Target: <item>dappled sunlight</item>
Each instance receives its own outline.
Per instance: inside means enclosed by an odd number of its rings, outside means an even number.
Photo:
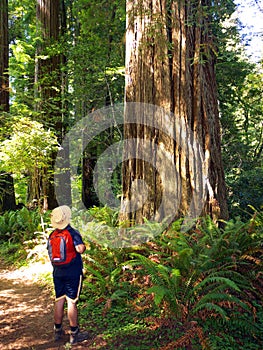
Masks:
[[[27,284],[29,283],[36,282],[41,274],[47,274],[52,273],[52,267],[50,263],[50,262],[43,263],[39,262],[31,263],[29,267],[24,267],[24,266],[18,269],[14,270],[9,270],[3,269],[5,270],[0,271],[0,279],[4,278],[10,280],[14,280],[14,283],[21,283],[21,281],[17,281],[19,278],[19,280],[23,280],[23,282]]]
[[[23,292],[24,289],[22,285],[19,290],[11,289],[2,290],[0,293],[1,300],[2,298],[6,304],[7,303],[13,304],[13,307],[11,304],[8,310],[4,312],[0,309],[0,318],[3,314],[3,316],[8,316],[9,313],[18,313],[23,312],[23,314],[30,314],[30,315],[35,312],[43,311],[41,305],[37,305],[39,299],[35,298],[31,299],[32,298],[31,291],[29,291]],[[22,299],[23,301],[20,300]]]
[[[36,263],[28,268],[24,267],[16,270],[1,270],[0,273],[1,282],[0,287],[0,349],[28,349],[37,347],[37,349],[56,349],[59,347],[53,347],[53,295],[46,289],[44,289],[35,283],[40,275],[51,272],[50,266],[46,264],[40,264]]]

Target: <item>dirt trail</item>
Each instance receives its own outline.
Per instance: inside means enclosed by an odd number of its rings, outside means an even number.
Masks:
[[[53,300],[52,293],[42,287],[36,282],[37,274],[41,269],[50,269],[49,265],[37,264],[32,266],[28,269],[10,270],[6,268],[0,262],[0,349],[5,350],[9,349],[16,350],[18,349],[23,350],[29,349],[34,350],[41,350],[48,349],[50,350],[67,349],[71,348],[65,345],[68,337],[67,333],[61,343],[54,343],[53,338]],[[75,349],[85,349],[89,348],[89,344],[82,343],[73,347]]]

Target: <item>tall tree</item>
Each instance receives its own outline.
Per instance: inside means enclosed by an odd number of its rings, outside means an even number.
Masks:
[[[39,113],[41,120],[46,125],[54,126],[60,139],[62,136],[63,128],[62,101],[61,97],[62,79],[61,69],[62,57],[59,51],[60,19],[60,0],[38,0],[36,13],[37,15],[37,22],[38,34],[41,39],[37,51],[37,56],[35,77],[36,95],[36,108]],[[57,204],[54,188],[54,185],[51,178],[50,179],[47,173],[47,177],[43,179],[42,193],[43,201],[43,205],[45,209],[50,208],[54,208]],[[56,154],[54,154],[54,159],[56,158]],[[36,194],[32,193],[33,197]]]
[[[154,128],[155,118],[161,118],[153,110],[151,127],[143,125],[145,110],[133,113],[135,120],[131,123],[129,119],[131,115],[129,108],[125,116],[125,139],[134,139],[134,145],[126,150],[123,169],[123,205],[126,209],[125,219],[137,222],[154,217],[162,201],[167,201],[168,207],[178,209],[173,215],[193,215],[208,214],[216,219],[228,217],[224,176],[221,154],[220,128],[214,65],[216,48],[211,23],[217,23],[224,14],[223,9],[227,2],[220,2],[220,7],[213,1],[193,0],[189,1],[179,0],[175,1],[139,0],[133,1],[127,0],[126,67],[126,103],[137,102],[162,107],[165,111],[170,112],[168,123],[174,127],[172,134],[178,136],[175,140],[164,132],[167,119],[163,114],[161,127]],[[170,161],[175,172],[174,177],[166,176],[167,185],[163,180],[159,170],[165,165],[156,155],[156,147],[165,149],[171,156]],[[134,182],[144,180],[147,185],[147,194],[139,208],[136,203],[131,202]],[[151,164],[141,156],[144,142],[150,143]],[[194,194],[200,191],[206,186],[205,198],[200,198]],[[167,211],[163,210],[158,214],[161,219],[167,216]],[[164,198],[166,186],[169,186],[170,195]],[[201,145],[202,153],[195,145]],[[130,153],[133,159],[128,159]],[[135,206],[136,210],[128,205]]]
[[[8,65],[9,45],[8,36],[8,0],[0,0],[0,114],[0,127],[2,128],[5,124],[5,112],[8,113],[9,111],[9,90]],[[4,173],[0,173],[0,196],[1,204],[0,206],[2,211],[14,209],[16,205],[15,200],[13,180],[12,175]]]
[[[1,90],[0,98],[1,106],[1,111],[9,112],[9,82],[7,70],[8,68],[8,51],[9,47],[8,38],[8,0],[0,0],[0,24],[1,28],[0,33],[0,53],[1,57],[0,62],[0,80],[1,86],[0,84]]]

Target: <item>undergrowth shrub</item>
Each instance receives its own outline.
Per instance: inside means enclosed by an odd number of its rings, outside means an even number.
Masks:
[[[47,215],[49,215],[48,213],[42,214],[37,210],[30,210],[25,207],[24,206],[21,210],[5,212],[0,216],[0,241],[7,241],[11,242],[22,243],[26,240],[34,239],[35,232],[42,232],[44,223],[48,221]]]
[[[0,251],[1,257],[0,262],[3,262],[9,266],[9,265],[13,265],[18,266],[23,265],[24,262],[27,257],[27,253],[24,248],[20,243],[6,242],[1,242],[0,245]]]
[[[146,243],[120,248],[113,248],[109,243],[120,225],[116,213],[106,208],[92,208],[91,212],[78,214],[85,215],[88,230],[82,235],[88,247],[83,257],[85,273],[80,308],[80,323],[88,328],[100,321],[99,329],[104,332],[113,349],[118,347],[117,337],[124,344],[132,344],[136,347],[136,339],[140,339],[142,348],[166,350],[171,349],[235,349],[258,350],[262,349],[263,309],[262,305],[263,285],[262,273],[263,231],[263,212],[254,211],[254,215],[246,222],[236,219],[224,223],[224,228],[219,228],[208,218],[201,218],[189,232],[181,232],[182,219],[175,222],[161,234],[155,235],[161,227],[154,223],[146,222],[141,231],[142,235],[149,238]],[[6,213],[0,217],[0,243],[10,257],[14,254],[17,259],[28,251],[20,248],[26,243],[32,257],[36,255],[43,256],[42,250],[38,251],[39,247],[46,250],[46,241],[49,225],[49,212],[42,216],[36,211],[29,211],[25,208],[17,212]],[[125,317],[128,313],[134,316]]]
[[[42,260],[47,256],[46,251],[46,246],[47,230],[49,219],[49,212],[43,214],[36,210],[28,210],[25,206],[21,210],[5,212],[0,217],[0,248],[2,259],[9,264],[18,265],[22,265],[26,264],[30,261],[37,260],[37,261]]]
[[[249,345],[259,342],[261,338],[262,308],[262,252],[261,227],[256,225],[258,218],[255,217],[247,223],[229,221],[225,226],[224,230],[219,229],[209,218],[202,219],[200,223],[188,233],[178,231],[178,222],[173,224],[171,228],[155,241],[154,248],[149,255],[133,253],[129,254],[132,258],[129,263],[138,269],[133,272],[142,276],[148,275],[151,281],[150,285],[145,288],[145,293],[152,294],[154,303],[164,311],[167,317],[173,317],[183,325],[183,335],[169,345],[171,349],[190,346],[198,338],[199,343],[202,348],[215,348],[224,341],[233,339],[236,343],[240,344],[240,348],[255,349]],[[246,336],[244,338],[240,337],[240,333]]]
[[[262,293],[263,289],[262,274],[262,236],[263,218],[262,213],[257,212],[247,223],[236,219],[226,222],[222,230],[208,218],[202,218],[190,232],[180,232],[181,220],[173,223],[169,229],[146,243],[128,248],[113,249],[93,241],[84,257],[86,273],[84,284],[84,303],[91,299],[100,305],[104,316],[122,305],[138,311],[142,318],[141,322],[147,324],[145,314],[150,315],[161,324],[167,322],[167,336],[156,341],[157,349],[184,349],[193,347],[195,349],[262,349]],[[169,329],[174,334],[176,324],[177,333],[169,340]],[[149,231],[151,223],[147,223]]]

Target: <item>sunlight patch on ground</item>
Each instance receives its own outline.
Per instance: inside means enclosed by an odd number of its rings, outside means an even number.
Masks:
[[[48,262],[44,263],[40,262],[36,262],[31,264],[27,267],[22,267],[18,269],[14,270],[1,270],[0,275],[0,279],[4,278],[10,280],[14,280],[14,283],[20,283],[22,279],[24,283],[32,282],[37,281],[39,276],[42,274],[48,274],[52,272],[52,265]]]

